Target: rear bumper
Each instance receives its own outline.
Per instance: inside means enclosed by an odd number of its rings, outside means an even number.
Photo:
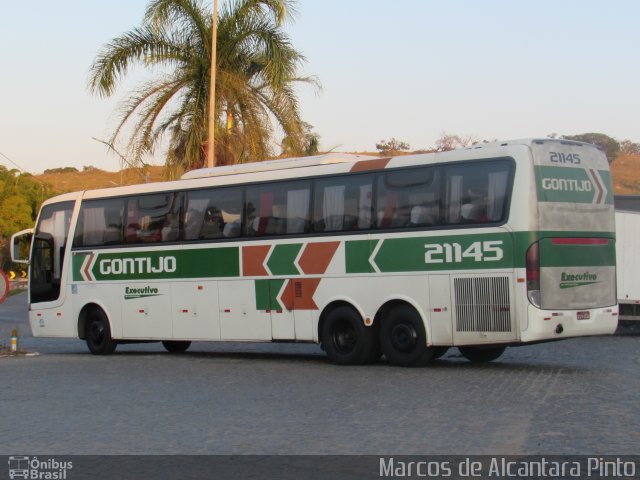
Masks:
[[[618,320],[618,310],[617,306],[585,310],[589,315],[589,319],[579,319],[576,311],[550,310],[541,310],[529,304],[527,313],[528,317],[528,327],[522,331],[520,340],[525,343],[548,340],[556,340],[582,336],[605,335],[613,334],[617,328]]]

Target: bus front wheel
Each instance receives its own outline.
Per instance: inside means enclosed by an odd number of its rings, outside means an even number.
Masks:
[[[502,346],[496,347],[470,347],[458,347],[462,355],[466,358],[472,362],[489,362],[495,360],[501,356],[505,352],[506,347]]]
[[[105,355],[112,354],[115,350],[117,345],[111,336],[110,325],[105,313],[100,308],[94,308],[88,315],[86,326],[85,337],[87,345],[91,353],[97,355]]]
[[[167,351],[171,353],[182,353],[186,351],[191,345],[191,341],[162,341],[162,344]]]
[[[431,347],[427,347],[426,335],[423,322],[419,314],[410,305],[399,305],[394,307],[384,316],[381,327],[380,340],[383,353],[391,364],[399,366],[419,366],[424,365],[433,359],[441,351]]]
[[[322,345],[330,360],[336,363],[344,365],[356,365],[370,363],[378,359],[380,355],[379,347],[373,327],[366,327],[360,316],[354,309],[347,306],[339,306],[329,313],[323,325],[321,335]]]

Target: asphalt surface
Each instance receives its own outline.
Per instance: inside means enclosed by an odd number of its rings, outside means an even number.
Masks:
[[[167,354],[160,344],[123,345],[110,357],[91,356],[81,340],[32,338],[27,323],[26,294],[19,294],[0,305],[0,343],[7,345],[12,328],[19,328],[21,347],[39,356],[0,358],[0,454],[300,454],[371,454],[375,455],[494,454],[639,454],[640,436],[640,337],[634,334],[586,338],[509,349],[499,360],[485,365],[470,364],[453,347],[443,358],[424,368],[407,369],[390,366],[384,362],[365,367],[341,367],[330,364],[318,346],[302,344],[195,343],[186,355]]]

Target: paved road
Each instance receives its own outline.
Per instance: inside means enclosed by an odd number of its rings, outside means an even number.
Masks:
[[[41,354],[31,358],[0,358],[0,454],[247,454],[637,454],[640,443],[640,337],[632,335],[580,339],[509,349],[499,361],[479,367],[463,360],[455,349],[429,367],[416,369],[394,368],[384,363],[363,367],[340,367],[330,364],[316,345],[195,344],[186,355],[169,355],[157,344],[120,346],[112,357],[90,356],[81,340],[39,339],[28,336],[24,294],[9,298],[0,308],[0,342],[7,343],[7,333],[15,326],[21,329],[23,347]]]

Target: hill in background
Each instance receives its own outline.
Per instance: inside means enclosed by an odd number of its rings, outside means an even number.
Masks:
[[[91,189],[106,188],[118,186],[145,183],[145,179],[150,182],[163,181],[163,166],[148,166],[144,173],[139,170],[129,168],[118,172],[109,172],[96,169],[91,169],[84,171],[62,171],[63,169],[54,169],[59,171],[46,173],[36,176],[41,180],[51,185],[53,189],[57,194],[74,191]],[[640,194],[640,155],[620,154],[611,166],[615,194]],[[372,156],[376,153],[367,153]]]
[[[149,182],[158,182],[163,180],[163,167],[159,166],[149,166],[143,171],[136,169],[129,168],[116,172],[110,172],[92,168],[81,172],[77,171],[63,171],[67,169],[52,169],[36,177],[42,181],[51,185],[56,194],[82,190],[96,189],[145,183],[145,180]]]
[[[615,194],[619,195],[640,194],[640,155],[621,154],[616,158],[611,167]]]

